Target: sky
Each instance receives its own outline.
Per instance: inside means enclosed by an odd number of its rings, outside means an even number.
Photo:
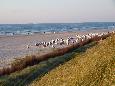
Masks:
[[[3,24],[22,23],[20,24],[25,23],[70,23],[87,22],[115,22],[115,0],[0,0],[0,23]]]

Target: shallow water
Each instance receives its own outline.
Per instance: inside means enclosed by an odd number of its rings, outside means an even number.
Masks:
[[[51,23],[35,24],[0,24],[0,35],[12,35],[27,34],[41,33],[48,32],[57,32],[72,31],[80,31],[95,30],[107,29],[111,29],[115,28],[115,22],[88,22],[86,23]]]

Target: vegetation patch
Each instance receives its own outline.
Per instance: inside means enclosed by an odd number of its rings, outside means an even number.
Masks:
[[[40,62],[39,64],[32,66],[30,66],[26,68],[21,71],[18,71],[14,73],[12,73],[9,75],[7,75],[0,77],[0,86],[25,86],[29,84],[37,78],[38,79],[39,79],[47,73],[56,67],[60,65],[65,63],[66,62],[74,58],[75,56],[85,52],[86,50],[96,45],[97,43],[98,42],[93,42],[91,43],[76,49],[64,55],[53,58],[49,58],[48,60]]]
[[[115,35],[113,35],[102,41],[98,41],[100,42],[95,46],[89,49],[87,49],[87,51],[81,54],[74,56],[76,57],[72,59],[64,64],[63,64],[56,68],[46,74],[40,80],[39,78],[34,81],[31,85],[32,86],[114,86],[115,84]]]

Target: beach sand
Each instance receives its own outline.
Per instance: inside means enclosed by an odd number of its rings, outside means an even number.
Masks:
[[[32,55],[38,53],[44,53],[48,52],[52,50],[51,47],[41,48],[43,47],[37,47],[36,48],[35,43],[45,41],[43,42],[48,42],[52,40],[53,39],[59,38],[63,38],[66,39],[68,37],[74,37],[78,34],[80,35],[84,35],[90,33],[97,33],[106,32],[109,30],[92,30],[88,31],[83,31],[71,32],[67,32],[51,33],[44,33],[46,34],[41,33],[30,35],[24,35],[8,36],[0,36],[0,67],[7,66],[11,62],[15,59],[13,58],[18,58],[23,57],[27,55]],[[31,46],[30,47],[28,50],[27,45]],[[63,46],[59,46],[57,47],[61,47]]]

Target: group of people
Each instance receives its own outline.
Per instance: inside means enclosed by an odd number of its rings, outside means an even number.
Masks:
[[[86,40],[90,39],[96,36],[100,37],[104,35],[106,35],[111,32],[103,32],[104,33],[92,33],[85,35],[77,35],[74,37],[68,37],[67,39],[61,38],[60,39],[58,38],[54,39],[56,40],[52,39],[51,41],[47,42],[41,42],[35,43],[36,48],[37,47],[41,47],[45,48],[46,47],[50,47],[55,48],[57,44],[58,45],[70,45],[75,43],[79,43]],[[111,33],[115,33],[115,31],[114,31]],[[29,49],[29,46],[28,47]]]

